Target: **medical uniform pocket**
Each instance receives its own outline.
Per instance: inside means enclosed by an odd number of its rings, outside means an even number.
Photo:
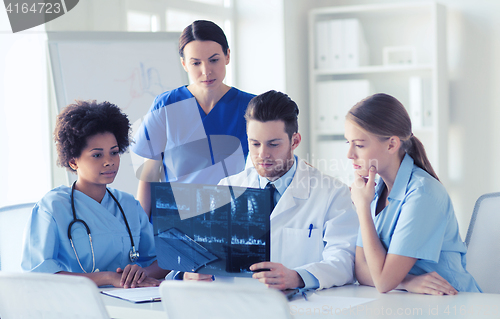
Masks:
[[[284,228],[282,242],[283,243],[282,256],[281,260],[283,264],[289,268],[298,267],[308,263],[317,262],[322,259],[322,253],[324,245],[322,238],[322,231],[319,229],[311,229],[313,230],[306,229]]]
[[[130,237],[128,234],[121,237],[122,241],[121,262],[122,267],[123,267],[133,262],[130,259],[130,252],[132,248]],[[136,239],[134,236],[134,242],[136,249],[138,251],[138,247],[136,241],[135,243]]]

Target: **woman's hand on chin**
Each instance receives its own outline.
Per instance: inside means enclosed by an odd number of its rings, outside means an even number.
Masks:
[[[355,179],[351,186],[351,198],[358,212],[362,211],[367,210],[369,211],[370,205],[373,200],[375,193],[375,184],[376,168],[373,166],[371,166],[369,172],[368,178],[355,173]]]

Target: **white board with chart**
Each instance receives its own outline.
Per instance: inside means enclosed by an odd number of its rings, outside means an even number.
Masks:
[[[142,118],[148,111],[157,94],[188,84],[188,77],[181,65],[178,53],[178,45],[179,33],[165,32],[150,33],[132,32],[48,32],[48,48],[58,112],[67,105],[77,100],[96,100],[97,102],[108,101],[120,107],[128,116],[133,128],[137,129]],[[135,169],[143,160],[128,150],[121,158],[120,170],[115,180],[110,186],[132,194],[136,194],[138,181],[135,175]],[[76,175],[68,173],[68,185],[76,179]]]

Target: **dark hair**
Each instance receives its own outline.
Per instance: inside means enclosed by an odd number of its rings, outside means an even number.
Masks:
[[[94,99],[93,101],[78,101],[65,107],[57,117],[54,133],[54,140],[56,144],[58,156],[58,165],[72,170],[68,164],[71,159],[80,157],[82,150],[86,147],[88,138],[97,134],[108,132],[113,133],[117,141],[120,153],[125,152],[130,143],[129,133],[130,131],[130,124],[126,114],[122,113],[120,109],[115,105],[108,102],[103,102],[98,105]]]
[[[179,39],[179,53],[181,57],[184,57],[184,47],[189,43],[196,40],[203,41],[213,41],[221,45],[224,55],[227,55],[229,47],[228,44],[227,39],[222,29],[218,25],[213,22],[205,20],[198,20],[195,21],[184,29]]]
[[[297,104],[287,95],[281,92],[270,90],[251,99],[249,103],[245,114],[245,118],[247,121],[247,126],[249,120],[256,120],[262,122],[280,120],[285,123],[285,131],[291,140],[293,134],[298,132],[298,118],[299,110]]]
[[[407,152],[413,159],[415,164],[427,172],[432,176],[438,180],[439,179],[428,159],[423,145],[418,138],[413,135],[411,121],[409,116],[404,106],[395,98],[387,94],[379,93],[368,97],[359,102],[353,107],[350,110],[346,116],[346,119],[350,120],[366,131],[377,136],[382,139],[386,139],[392,136],[397,136],[401,140],[402,144],[400,149],[402,153]]]

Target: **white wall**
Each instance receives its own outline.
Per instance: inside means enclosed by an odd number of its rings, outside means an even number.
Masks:
[[[235,84],[240,89],[256,94],[260,94],[272,89],[280,91],[285,91],[285,40],[283,8],[283,0],[235,0],[236,23],[235,28],[235,47],[232,53],[236,56],[235,61],[236,65],[235,70],[236,75]]]
[[[307,39],[308,35],[307,22],[307,16],[313,2],[301,0],[235,0],[236,34],[236,71],[237,77],[235,83],[238,87],[252,93],[259,94],[271,89],[287,93],[298,105],[300,110],[299,121],[299,130],[302,135],[302,142],[296,152],[299,156],[306,158],[309,150],[309,125],[308,106],[309,102],[308,83],[308,64]]]
[[[299,156],[307,160],[311,156],[308,156],[310,139],[309,110],[309,92],[308,88],[309,84],[308,57],[308,13],[313,6],[313,2],[300,0],[285,0],[284,5],[285,52],[285,67],[286,85],[285,92],[299,105],[299,132],[301,132],[302,138],[301,145],[296,149],[295,153]]]
[[[45,27],[47,31],[126,31],[126,7],[127,1],[123,0],[86,0],[84,1],[79,1],[77,5],[70,11],[64,15],[56,19],[46,23]]]
[[[45,34],[43,26],[35,27],[28,32],[12,33],[6,12],[0,8],[0,156],[0,207],[26,202],[33,202],[42,197],[49,188],[51,175],[49,150],[50,134],[48,129],[47,94],[46,82],[47,76],[45,65],[45,49],[44,44]]]
[[[495,160],[499,158],[500,152],[498,121],[499,117],[500,93],[498,89],[500,85],[500,66],[498,59],[500,52],[500,25],[497,20],[500,9],[500,2],[483,0],[475,1],[443,1],[448,7],[448,55],[450,78],[450,144],[459,146],[450,150],[450,166],[456,170],[448,188],[452,197],[463,231],[463,237],[475,202],[479,196],[485,193],[499,191],[500,170]]]

